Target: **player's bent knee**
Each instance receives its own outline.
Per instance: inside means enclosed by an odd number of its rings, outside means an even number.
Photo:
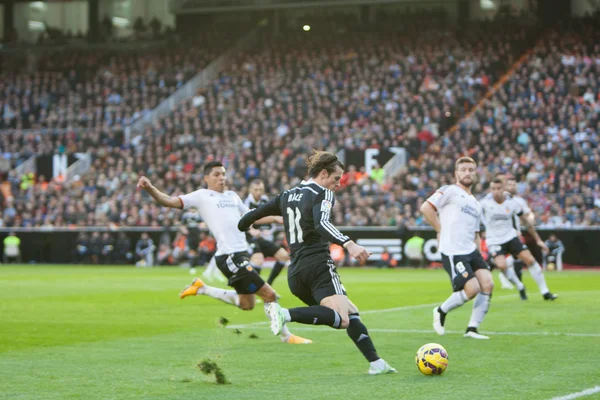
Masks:
[[[475,297],[481,290],[480,284],[476,278],[471,278],[464,286],[464,291],[468,298],[471,299]]]
[[[493,291],[494,285],[493,280],[485,280],[484,282],[480,282],[480,288],[481,292],[486,293],[490,293]]]
[[[289,254],[285,249],[281,248],[275,253],[274,257],[277,261],[282,262],[286,262],[290,260],[290,258]]]
[[[341,322],[339,329],[347,329],[349,327],[350,321],[348,317],[349,316],[344,316],[346,317],[342,317]]]
[[[246,311],[253,310],[254,306],[255,306],[255,302],[246,298],[240,296],[239,304],[239,308]]]

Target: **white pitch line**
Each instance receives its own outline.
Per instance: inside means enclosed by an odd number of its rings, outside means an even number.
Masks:
[[[596,386],[592,388],[591,388],[578,392],[563,396],[557,397],[552,398],[551,400],[569,400],[594,394],[600,392],[600,386]]]
[[[431,307],[441,304],[440,301],[436,303],[422,304],[405,306],[385,309],[373,310],[360,311],[360,315],[377,314],[384,313],[417,309]],[[270,324],[268,321],[260,321],[262,322],[257,322],[245,324],[228,325],[227,328],[234,329],[241,329],[264,325]],[[517,297],[517,294],[507,294],[509,295],[495,296],[492,299],[496,301],[502,299],[514,298]],[[560,292],[560,294],[566,294],[595,293],[600,291],[596,290],[592,290],[590,291]],[[577,336],[577,334],[570,334],[570,336]],[[583,336],[587,336],[589,334],[582,334]],[[521,333],[515,333],[516,335]]]
[[[440,304],[440,302],[435,303],[423,304],[405,306],[385,309],[374,310],[360,311],[360,315],[377,314],[384,313],[417,309],[424,308],[433,307]],[[234,329],[240,329],[252,327],[269,324],[269,321],[260,321],[262,322],[257,322],[245,324],[228,325],[227,328]],[[509,298],[518,296],[515,294],[511,294],[509,295],[499,296],[495,299]]]
[[[561,336],[584,337],[600,337],[600,333],[582,333],[560,332],[500,332],[486,331],[482,333],[493,335],[525,336]],[[390,333],[408,333],[431,334],[435,333],[432,329],[428,330],[410,329],[391,329],[369,328],[369,332]],[[320,330],[327,332],[326,328],[311,327],[295,326],[293,330],[316,331]],[[448,331],[447,329],[446,333],[455,334],[463,334],[465,331]],[[334,330],[329,330],[331,332],[337,332]]]

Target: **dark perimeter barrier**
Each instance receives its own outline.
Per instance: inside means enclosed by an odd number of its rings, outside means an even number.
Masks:
[[[147,232],[157,246],[162,235],[167,231],[163,228],[157,227],[125,227],[119,228],[97,227],[81,227],[79,228],[56,228],[52,229],[18,228],[11,229],[5,228],[0,229],[0,245],[9,232],[14,232],[21,240],[21,250],[23,262],[48,263],[56,263],[65,264],[74,262],[77,238],[80,232],[109,232],[115,240],[119,232],[125,232],[131,242],[130,251],[134,251],[136,243],[142,233]],[[415,236],[421,236],[424,240],[423,253],[427,263],[442,261],[438,251],[435,232],[429,228],[409,228],[400,235],[397,229],[393,227],[340,227],[341,231],[373,253],[371,260],[374,264],[378,261],[384,248],[398,261],[398,266],[406,265],[405,247],[406,241]],[[565,264],[591,267],[600,265],[600,250],[597,246],[600,242],[600,227],[580,229],[538,229],[541,237],[545,240],[553,233],[562,241],[566,249],[562,259]],[[168,230],[172,241],[178,229],[174,227]]]

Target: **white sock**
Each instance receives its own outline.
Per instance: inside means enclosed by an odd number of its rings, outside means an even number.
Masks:
[[[508,257],[507,256],[505,260],[507,268],[513,268],[514,270],[514,265],[515,259],[511,256]]]
[[[484,318],[489,308],[491,295],[490,293],[484,293],[480,292],[476,297],[473,306],[472,314],[469,322],[468,327],[472,327],[476,328],[480,325]]]
[[[536,262],[528,267],[528,269],[533,279],[534,279],[538,286],[542,295],[549,293],[549,290],[546,283],[541,266]]]
[[[505,277],[509,279],[512,283],[514,283],[518,290],[522,290],[524,289],[524,285],[519,279],[515,272],[513,267],[507,267],[502,273]]]
[[[498,276],[501,283],[501,286],[504,288],[510,288],[510,289],[514,288],[514,287],[510,281],[502,271],[500,271],[500,273]]]
[[[235,290],[227,290],[209,286],[206,285],[198,290],[197,294],[201,295],[200,294],[209,296],[227,303],[231,304],[235,306],[239,306],[239,297]]]
[[[205,274],[210,275],[214,274],[217,270],[217,268],[216,261],[214,257],[212,257],[205,271]]]
[[[468,301],[468,297],[463,289],[457,292],[453,292],[450,296],[440,307],[442,312],[447,313],[452,310],[463,305],[464,303]]]

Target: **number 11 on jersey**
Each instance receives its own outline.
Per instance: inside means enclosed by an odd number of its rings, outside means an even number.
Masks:
[[[296,243],[303,243],[303,232],[300,225],[300,221],[301,215],[300,211],[297,207],[294,209],[288,206],[287,210],[289,229],[289,244],[291,245]]]

